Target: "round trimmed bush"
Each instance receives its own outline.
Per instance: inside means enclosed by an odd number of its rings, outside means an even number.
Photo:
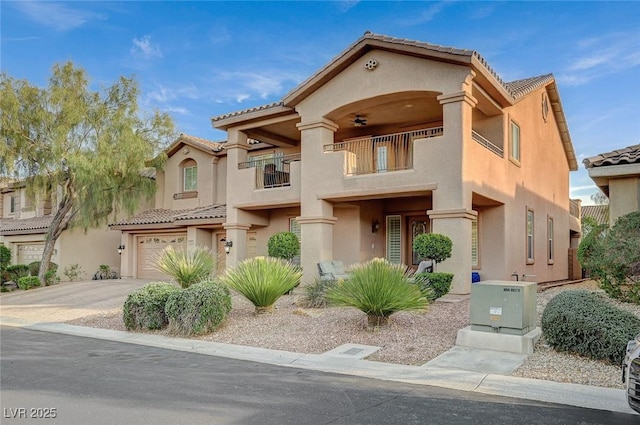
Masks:
[[[541,327],[546,340],[555,350],[579,354],[595,359],[603,360],[620,365],[624,357],[626,344],[640,332],[640,319],[628,312],[620,309],[611,304],[600,294],[583,290],[563,291],[549,301],[543,313],[541,321]]]
[[[280,232],[271,236],[268,241],[268,255],[271,257],[282,258],[288,260],[290,260],[300,253],[300,244],[296,235],[291,232]]]
[[[123,309],[123,320],[127,330],[136,330],[147,329],[152,330],[164,328],[169,322],[165,313],[165,305],[169,297],[173,294],[182,291],[175,285],[164,282],[152,282],[130,293],[125,301]]]
[[[211,332],[224,322],[232,306],[230,292],[227,287],[214,281],[206,281],[193,285],[188,288],[171,294],[165,305],[165,311],[169,324],[169,330],[174,333],[184,335],[197,335]]]
[[[454,275],[453,273],[437,272],[433,272],[431,273],[422,273],[414,275],[414,280],[416,284],[418,284],[421,290],[430,301],[435,300],[449,293]]]
[[[445,235],[434,233],[426,233],[416,236],[413,242],[413,248],[422,259],[430,259],[438,263],[439,263],[451,257],[453,244],[451,239]]]
[[[25,277],[20,277],[17,282],[18,287],[23,290],[27,290],[36,287],[40,287],[41,283],[37,276],[23,276]]]
[[[28,265],[29,269],[29,272],[31,276],[38,276],[40,268],[41,263],[40,261],[37,261],[33,262]],[[49,271],[53,270],[54,272],[58,270],[58,266],[55,262],[50,262],[49,268],[48,272]]]
[[[6,271],[8,280],[12,281],[17,283],[20,278],[23,277],[29,276],[29,265],[23,264],[16,264],[7,266]]]

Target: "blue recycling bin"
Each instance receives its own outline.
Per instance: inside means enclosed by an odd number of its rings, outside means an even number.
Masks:
[[[478,272],[472,272],[472,283],[475,283],[480,282],[480,276]]]

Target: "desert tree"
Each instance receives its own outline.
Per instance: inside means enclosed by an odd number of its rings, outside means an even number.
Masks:
[[[143,199],[151,197],[155,191],[155,182],[144,175],[145,168],[152,166],[162,166],[165,156],[162,150],[174,136],[174,126],[170,117],[157,111],[146,115],[138,107],[139,88],[134,78],[121,77],[114,84],[92,91],[86,71],[68,63],[53,65],[52,74],[46,87],[37,87],[26,80],[13,78],[3,73],[0,77],[0,176],[24,182],[28,196],[50,197],[58,204],[47,234],[39,276],[41,283],[49,267],[55,243],[65,229],[76,227],[85,229],[99,227],[120,211],[132,213]]]

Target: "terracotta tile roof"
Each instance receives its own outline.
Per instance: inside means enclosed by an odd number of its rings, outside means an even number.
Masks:
[[[514,81],[505,83],[505,87],[514,98],[515,99],[519,98],[537,89],[546,85],[554,80],[553,74],[545,74],[545,75],[529,78]]]
[[[181,133],[179,138],[187,140],[194,144],[199,145],[205,149],[211,151],[215,152],[220,151],[223,147],[223,142],[216,142],[205,139],[198,137]]]
[[[207,219],[220,218],[226,218],[226,205],[213,205],[209,207],[206,207],[182,214],[176,216],[175,220]]]
[[[243,110],[233,112],[217,116],[212,117],[211,120],[213,122],[225,119],[232,117],[237,116],[268,109],[278,107],[284,106],[283,101],[278,101],[280,102],[275,102],[270,104],[257,106]]]
[[[603,153],[583,160],[585,167],[588,168],[626,164],[633,164],[640,163],[640,144],[634,145],[625,148],[612,151],[607,153]]]
[[[598,224],[609,224],[609,205],[587,205],[581,207],[581,213],[582,217],[591,217],[595,219]]]
[[[48,229],[52,221],[53,217],[52,215],[46,215],[46,216],[23,219],[0,219],[0,234],[7,234],[11,233],[15,234],[23,231],[44,230]]]
[[[154,224],[173,223],[179,220],[207,219],[220,218],[226,218],[226,205],[212,205],[210,206],[179,210],[167,209],[152,209],[146,210],[129,218],[108,225],[111,226],[124,226],[139,225]]]

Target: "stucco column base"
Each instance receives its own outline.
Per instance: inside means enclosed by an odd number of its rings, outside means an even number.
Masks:
[[[247,254],[247,232],[251,226],[247,224],[233,223],[226,223],[222,225],[226,231],[226,241],[234,243],[230,250],[229,254],[226,254],[226,270],[234,266],[238,263],[246,258]]]
[[[452,209],[450,210],[429,210],[427,213],[432,221],[432,232],[445,235],[451,239],[453,244],[452,255],[449,259],[445,260],[441,263],[436,264],[436,268],[438,272],[446,272],[454,274],[450,293],[457,295],[471,294],[471,275],[472,271],[471,258],[471,221],[477,217],[477,212],[466,209]]]
[[[296,219],[300,225],[301,229],[301,263],[303,270],[302,284],[305,285],[311,284],[319,275],[317,263],[321,261],[329,261],[334,260],[333,255],[333,226],[337,221],[337,217],[329,217],[318,216],[314,217],[297,217]]]

